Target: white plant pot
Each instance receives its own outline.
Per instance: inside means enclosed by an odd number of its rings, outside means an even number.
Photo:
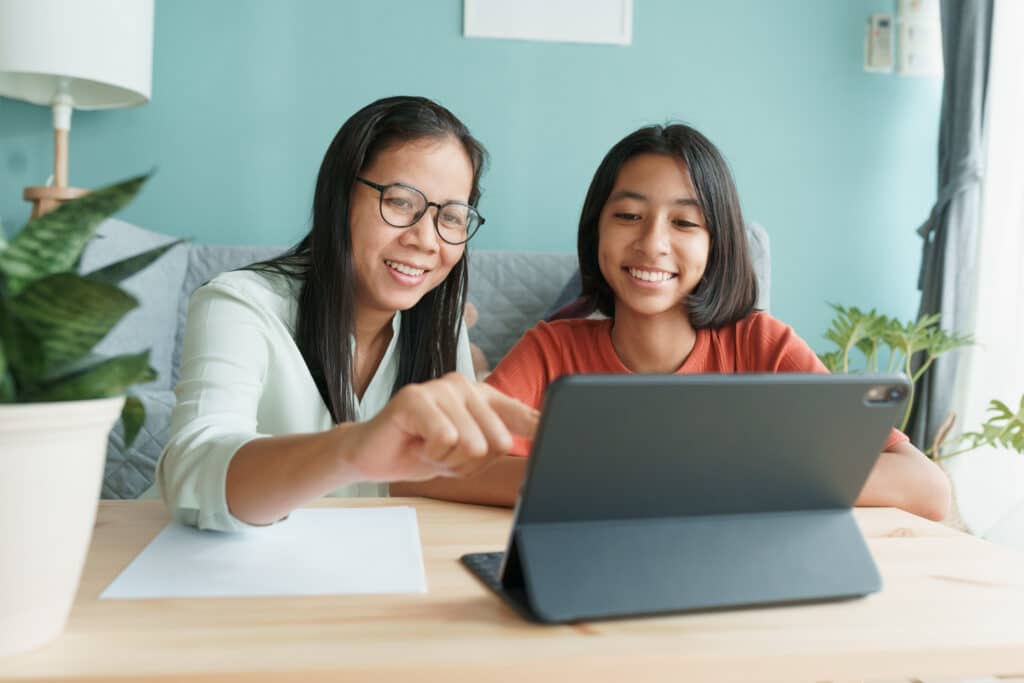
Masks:
[[[124,404],[124,397],[105,399],[49,403],[0,405],[0,656],[26,651],[56,638],[64,629],[78,585],[93,530],[102,479],[108,435]]]

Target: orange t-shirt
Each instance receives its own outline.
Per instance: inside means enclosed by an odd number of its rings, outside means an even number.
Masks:
[[[505,393],[539,410],[548,384],[564,374],[630,373],[615,352],[611,339],[611,320],[567,319],[548,323],[540,322],[520,339],[485,381]],[[728,373],[774,373],[778,372],[823,373],[829,372],[808,345],[787,325],[759,310],[735,323],[718,329],[698,329],[694,348],[675,374]],[[527,456],[530,449],[530,441],[516,437],[512,455]],[[886,443],[885,450],[909,438],[895,428]]]

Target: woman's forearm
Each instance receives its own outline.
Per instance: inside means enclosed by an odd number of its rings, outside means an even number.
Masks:
[[[241,447],[232,458],[226,474],[226,498],[229,510],[233,516],[249,524],[260,525],[271,524],[283,518],[296,508],[358,479],[358,475],[345,456],[345,432],[353,425],[344,424],[320,433],[265,437],[250,441]]]
[[[226,498],[229,511],[236,518],[251,524],[268,524],[279,520],[296,508],[343,485],[359,481],[428,481],[442,475],[465,477],[467,482],[440,481],[416,493],[397,484],[395,495],[422,495],[497,505],[513,505],[525,470],[525,461],[498,455],[511,449],[513,433],[532,440],[538,422],[537,411],[485,385],[477,385],[455,372],[438,379],[402,388],[376,417],[366,422],[341,424],[323,433],[261,438],[245,443],[234,455],[226,471]]]
[[[513,456],[501,456],[496,462],[477,474],[466,478],[438,477],[427,481],[417,482],[396,482],[391,484],[390,491],[392,496],[424,497],[464,503],[510,507],[514,505],[524,478],[528,458]]]

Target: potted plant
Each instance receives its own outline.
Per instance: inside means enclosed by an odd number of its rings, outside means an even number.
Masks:
[[[855,350],[861,353],[864,371],[877,372],[883,364],[888,372],[902,371],[915,384],[938,357],[948,352],[974,343],[971,336],[943,330],[939,327],[940,314],[925,316],[914,322],[903,322],[878,313],[873,309],[869,311],[832,304],[836,315],[824,337],[837,348],[819,356],[830,372],[849,372],[857,366],[851,356]],[[1001,447],[1024,453],[1024,395],[1015,413],[1007,404],[996,400],[990,402],[988,419],[977,431],[965,432],[952,442],[967,443],[963,448],[946,452],[942,450],[953,428],[957,416],[951,412],[940,426],[931,445],[924,451],[932,458],[941,460],[963,454],[983,446]],[[912,387],[905,412],[899,428],[905,430],[915,399]],[[915,370],[912,364],[913,356],[923,354],[921,363]]]
[[[0,237],[0,507],[0,655],[27,650],[51,640],[62,632],[71,607],[92,533],[105,461],[107,436],[119,413],[124,421],[126,442],[134,439],[145,417],[141,401],[124,396],[130,386],[156,378],[146,351],[106,358],[96,356],[91,350],[138,301],[119,287],[119,282],[149,265],[177,243],[168,244],[86,274],[76,273],[80,255],[102,221],[129,203],[148,177],[140,176],[69,201],[50,213],[32,220],[8,243]]]

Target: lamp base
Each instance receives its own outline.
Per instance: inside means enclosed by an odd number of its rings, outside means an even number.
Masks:
[[[62,202],[71,200],[88,194],[89,190],[71,187],[35,186],[37,187],[25,187],[23,195],[24,199],[33,202],[32,218],[37,218],[57,208]]]

